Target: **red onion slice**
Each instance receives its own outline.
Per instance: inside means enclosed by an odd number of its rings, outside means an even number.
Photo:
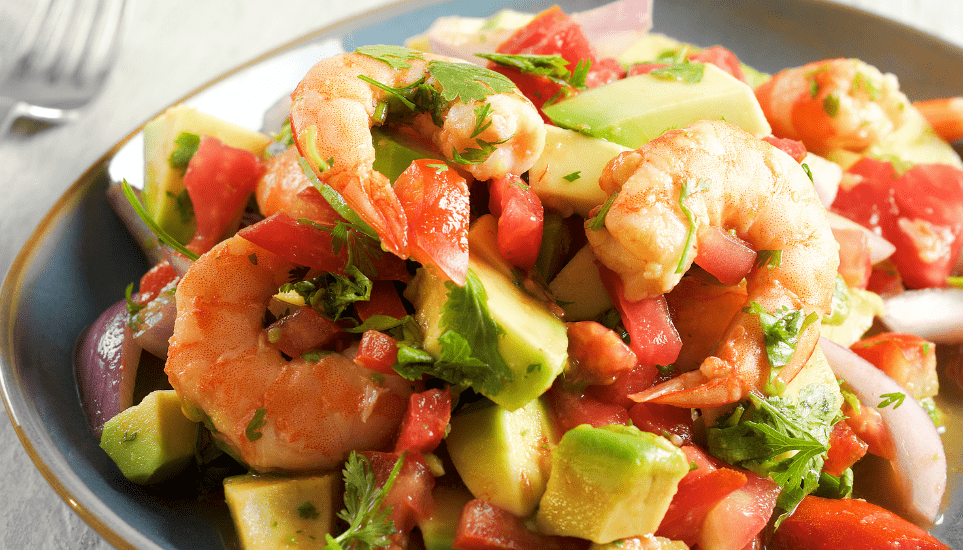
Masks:
[[[836,163],[819,156],[812,153],[808,153],[802,162],[809,168],[812,176],[814,187],[823,205],[828,208],[835,199],[843,174],[842,168]]]
[[[951,344],[963,342],[963,289],[953,288],[929,288],[931,289],[908,290],[885,300],[886,310],[881,319],[891,331],[913,334],[936,343]]]
[[[831,229],[855,229],[860,230],[865,233],[867,237],[867,241],[870,251],[870,260],[871,264],[875,264],[891,256],[895,251],[895,246],[884,238],[867,228],[832,211],[827,211],[827,215]]]
[[[139,346],[156,357],[166,360],[169,344],[169,340],[173,334],[176,307],[174,297],[174,290],[180,278],[170,283],[150,302],[137,315],[136,331],[132,335],[134,342]]]
[[[870,363],[849,350],[824,338],[820,338],[820,345],[836,377],[846,381],[866,406],[874,406],[882,401],[881,394],[900,393],[907,396],[899,407],[888,406],[878,409],[896,447],[896,457],[892,460],[897,486],[899,502],[911,520],[923,525],[930,525],[936,520],[947,482],[947,465],[942,441],[930,417],[913,397],[895,381]]]
[[[572,19],[579,24],[600,57],[617,57],[652,27],[652,0],[618,0],[587,11],[572,14]]]
[[[128,323],[128,313],[126,309],[126,300],[120,300],[100,315],[97,320],[86,329],[78,341],[75,353],[75,367],[81,402],[92,430],[99,440],[105,422],[132,405],[134,386],[141,350],[133,341]]]

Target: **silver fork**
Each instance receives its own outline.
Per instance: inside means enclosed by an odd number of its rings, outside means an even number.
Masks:
[[[46,124],[56,124],[74,120],[80,108],[91,101],[99,92],[115,61],[130,8],[131,0],[13,0],[4,8],[0,8],[0,19],[18,9],[21,13],[20,36],[8,34],[7,55],[0,57],[0,136],[6,133],[17,119],[26,118]]]

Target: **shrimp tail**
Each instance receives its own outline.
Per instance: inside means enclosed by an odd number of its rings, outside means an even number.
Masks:
[[[363,177],[354,172],[342,172],[325,181],[333,186],[363,220],[370,225],[379,237],[384,248],[403,259],[409,258],[410,254],[408,243],[408,224],[405,210],[398,197],[394,192],[388,179],[377,171],[370,170],[367,177]]]
[[[721,406],[738,400],[742,395],[742,388],[735,379],[723,378],[708,378],[699,370],[684,373],[658,385],[638,393],[629,395],[630,399],[637,402],[648,402],[688,408],[708,408]]]

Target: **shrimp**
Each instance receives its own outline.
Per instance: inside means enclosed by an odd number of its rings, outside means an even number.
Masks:
[[[197,260],[183,278],[176,291],[177,315],[165,370],[189,417],[205,420],[214,435],[251,468],[259,472],[280,471],[289,472],[322,470],[336,467],[353,450],[379,450],[389,447],[405,412],[411,389],[399,376],[377,374],[354,363],[346,354],[328,353],[315,361],[298,357],[288,361],[269,342],[262,320],[273,294],[288,278],[294,264],[237,236],[224,241]]]
[[[406,214],[387,177],[372,168],[375,154],[370,129],[385,106],[399,101],[397,96],[370,82],[397,89],[426,82],[437,90],[440,85],[431,73],[431,62],[465,63],[440,56],[399,48],[392,50],[404,60],[391,63],[360,53],[347,53],[324,59],[311,68],[292,94],[291,127],[298,148],[320,179],[341,193],[347,202],[379,235],[385,248],[403,258],[408,256]],[[418,112],[410,121],[411,127],[423,137],[431,140],[448,159],[488,146],[490,153],[484,160],[476,159],[462,167],[476,179],[485,180],[510,174],[521,174],[533,165],[544,147],[545,130],[537,109],[506,79],[512,91],[488,94],[483,100],[453,101],[433,108],[434,113]],[[472,65],[474,71],[488,71]]]
[[[665,293],[680,281],[712,227],[733,231],[757,250],[781,251],[781,261],[753,267],[746,279],[747,302],[756,302],[771,314],[782,308],[827,314],[830,309],[838,263],[838,250],[824,210],[804,170],[786,154],[734,126],[718,121],[700,121],[680,130],[669,131],[635,151],[622,153],[607,165],[599,182],[605,192],[615,195],[601,229],[588,228],[586,234],[598,259],[622,278],[627,299],[636,300]],[[709,407],[734,402],[766,386],[770,370],[761,320],[758,314],[740,310],[729,323],[711,355],[703,360],[697,371],[688,372],[638,395],[640,400],[690,407]],[[819,327],[818,320],[801,333],[791,361],[778,372],[779,381],[790,381],[810,356],[817,342]]]
[[[756,89],[756,96],[776,136],[801,140],[809,150],[819,153],[840,149],[860,153],[891,133],[903,123],[910,102],[900,90],[896,75],[882,73],[876,68],[860,60],[839,58],[815,62],[781,71]]]
[[[287,212],[291,207],[297,194],[312,185],[302,169],[298,161],[298,150],[294,147],[290,147],[265,161],[265,170],[255,188],[255,199],[261,213],[267,218],[278,211]]]

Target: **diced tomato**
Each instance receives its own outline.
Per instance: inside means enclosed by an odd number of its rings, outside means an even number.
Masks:
[[[433,452],[445,436],[451,413],[452,400],[449,389],[431,389],[418,393],[413,393],[409,399],[409,405],[399,431],[399,437],[395,447],[395,452],[410,451],[420,453],[426,453]]]
[[[700,473],[698,468],[687,474],[679,483],[678,488],[656,533],[657,535],[684,542],[692,547],[697,540],[707,513],[715,505],[728,495],[745,484],[747,479],[745,474],[730,468],[720,468]]]
[[[232,224],[237,222],[264,169],[260,159],[252,152],[224,145],[219,139],[202,135],[198,148],[188,164],[183,180],[192,202],[196,220],[196,232],[189,246],[194,252],[201,253],[208,250],[221,239]]]
[[[633,76],[647,74],[658,69],[667,67],[668,65],[661,63],[635,63],[627,70],[627,76]]]
[[[772,516],[781,487],[771,480],[748,471],[743,471],[746,477],[746,484],[732,492],[710,509],[705,518],[698,539],[698,547],[722,550],[741,550],[752,543],[766,526]]]
[[[513,266],[529,271],[537,260],[541,244],[544,224],[544,210],[540,200],[534,192],[519,176],[511,175],[492,180],[489,187],[490,197],[489,208],[493,215],[498,218],[497,247],[502,256]]]
[[[567,333],[569,341],[568,352],[577,380],[592,384],[608,384],[614,382],[619,375],[636,367],[636,358],[634,352],[626,346],[614,331],[594,321],[567,322]]]
[[[886,261],[878,264],[874,265],[867,283],[866,289],[879,295],[884,298],[897,295],[905,291],[901,278],[895,267],[890,262]]]
[[[641,430],[650,432],[658,435],[671,434],[679,437],[683,443],[691,443],[693,435],[693,421],[691,413],[691,409],[660,404],[643,402],[634,404],[629,410],[629,416],[633,424]]]
[[[651,388],[659,377],[659,372],[655,365],[638,364],[633,369],[618,376],[615,382],[611,384],[589,386],[588,391],[601,402],[616,404],[626,409],[633,407],[637,403],[628,397],[647,389]]]
[[[845,421],[840,421],[834,427],[829,438],[829,450],[823,466],[823,471],[835,476],[839,476],[848,468],[854,464],[865,455],[869,446],[857,436]]]
[[[842,548],[853,550],[913,549],[918,550],[950,550],[947,546],[919,527],[876,505],[857,499],[828,499],[809,495],[804,498],[792,514],[781,523],[769,546],[773,550],[836,550]]]
[[[747,82],[739,61],[734,52],[720,45],[714,45],[697,52],[688,56],[691,61],[703,63],[710,63],[725,71],[737,79],[743,82]]]
[[[391,507],[390,517],[401,535],[407,535],[417,523],[431,517],[433,510],[433,503],[431,493],[434,487],[434,479],[421,453],[405,452],[401,469],[390,490],[382,503],[382,509]],[[378,486],[384,486],[401,453],[366,451],[360,453],[369,460]]]
[[[832,210],[871,229],[879,231],[883,237],[895,245],[897,249],[891,258],[906,285],[912,288],[943,287],[955,264],[963,242],[963,170],[947,165],[933,164],[920,164],[914,166],[901,175],[896,172],[891,163],[870,158],[863,158],[846,171],[860,182],[850,187],[841,187],[832,206]]]
[[[465,179],[443,162],[429,159],[421,159],[413,162],[396,180],[394,190],[405,211],[408,222],[408,240],[411,257],[435,272],[436,276],[449,279],[460,285],[464,285],[468,267],[468,251],[469,193]]]
[[[694,263],[716,277],[719,281],[729,285],[735,285],[742,281],[752,268],[756,260],[757,254],[747,242],[719,227],[710,226],[700,244]]]
[[[935,344],[916,335],[888,332],[879,334],[858,341],[850,347],[852,351],[884,372],[906,389],[916,399],[935,396],[938,391],[938,382],[936,366]]]
[[[804,160],[807,154],[807,150],[804,143],[800,141],[788,138],[778,138],[772,135],[761,138],[766,142],[781,150],[786,153],[795,160],[800,163]]]
[[[624,326],[630,337],[630,347],[636,354],[639,363],[650,365],[670,365],[677,359],[682,345],[681,340],[670,318],[664,295],[657,296],[636,301],[630,301],[625,298],[623,284],[619,276],[604,265],[598,265],[602,281],[620,315]]]
[[[492,505],[485,501],[476,499],[469,502],[462,510],[452,546],[458,550],[585,550],[590,545],[589,541],[572,537],[564,537],[543,535],[527,528],[523,519],[516,517],[507,511]]]
[[[355,310],[362,322],[375,315],[381,315],[399,319],[405,317],[408,313],[395,286],[391,280],[374,281],[370,295],[369,300],[354,302]]]
[[[135,301],[142,304],[148,303],[158,296],[163,288],[178,278],[178,276],[168,260],[163,260],[154,266],[141,277]]]
[[[394,374],[393,367],[397,361],[398,349],[396,340],[388,335],[376,330],[368,330],[363,333],[354,361],[358,365],[383,374]]]
[[[267,328],[270,340],[282,352],[290,357],[296,358],[309,351],[323,349],[344,331],[337,324],[318,313],[311,306],[302,306],[292,313],[281,318]]]
[[[617,404],[601,401],[592,394],[585,391],[566,389],[561,381],[557,381],[545,394],[556,425],[561,434],[581,424],[588,424],[594,427],[600,427],[615,424],[629,425],[630,420],[626,408]]]
[[[854,228],[833,228],[832,231],[835,238],[840,247],[838,272],[846,282],[848,287],[863,289],[867,287],[872,271],[872,266],[867,236],[862,230]]]
[[[896,448],[889,431],[875,407],[865,404],[860,405],[858,412],[847,403],[843,404],[842,411],[846,418],[845,421],[853,431],[856,436],[867,444],[869,453],[892,461],[896,455]]]
[[[511,80],[522,94],[531,101],[538,111],[544,123],[551,123],[550,119],[542,110],[546,103],[576,93],[576,88],[551,80],[546,77],[522,72],[518,68],[489,63],[488,68],[503,75]]]
[[[298,219],[308,219],[320,225],[327,227],[332,227],[339,222],[345,222],[344,218],[337,212],[316,188],[312,186],[301,190],[295,196],[289,207],[288,213],[291,218]]]

